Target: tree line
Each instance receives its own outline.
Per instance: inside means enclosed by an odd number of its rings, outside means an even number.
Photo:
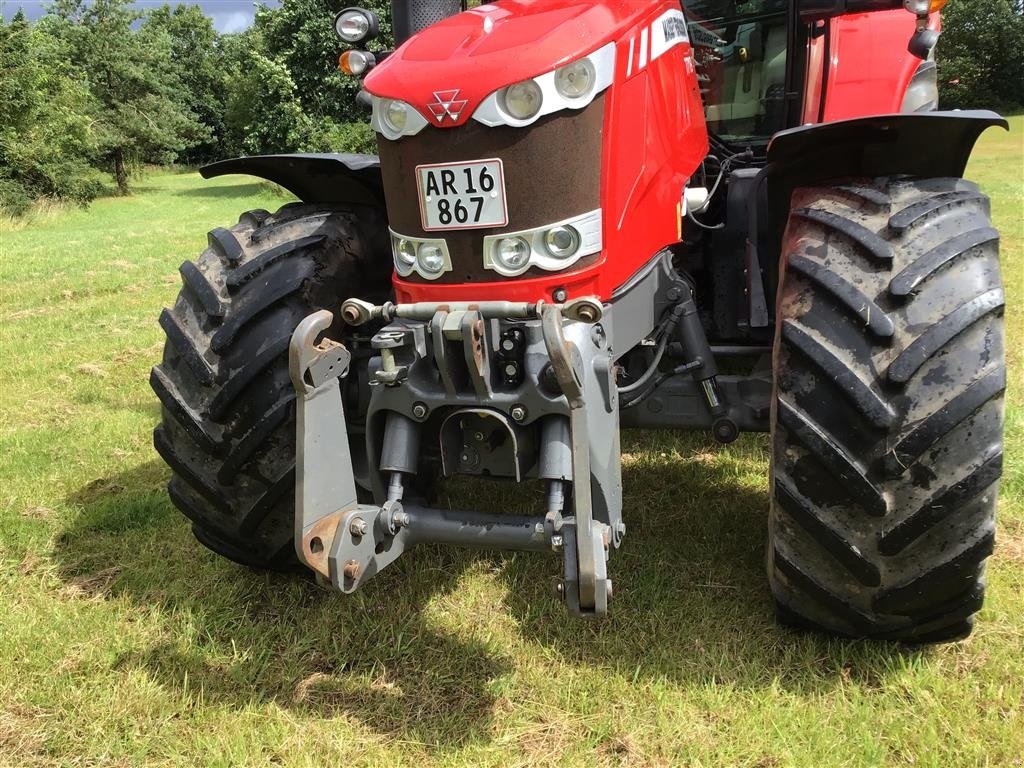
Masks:
[[[241,34],[217,34],[210,19],[195,5],[164,6],[144,13],[132,7],[130,0],[56,0],[41,19],[30,23],[20,11],[8,22],[0,21],[0,209],[17,214],[40,197],[85,202],[110,191],[128,193],[133,175],[146,164],[199,164],[236,155],[283,152],[376,151],[366,109],[354,101],[359,83],[337,71],[339,43],[332,29],[333,14],[349,4],[342,0],[286,0],[279,9],[258,8],[253,26]],[[385,23],[375,46],[389,45],[390,27]],[[383,12],[384,0],[362,4]]]
[[[355,101],[359,83],[336,69],[340,46],[331,26],[335,12],[351,4],[346,0],[284,0],[280,8],[258,8],[253,26],[241,34],[219,34],[198,6],[180,4],[143,12],[132,7],[131,0],[56,0],[41,19],[31,24],[20,11],[10,22],[0,21],[0,209],[18,214],[41,197],[85,203],[112,188],[127,194],[133,174],[145,164],[199,164],[234,155],[302,151],[374,151],[374,138],[366,122],[366,110]],[[951,0],[944,13],[944,30],[938,53],[941,102],[944,108],[994,107],[1014,109],[1024,105],[1024,22],[1020,0]],[[380,13],[383,31],[373,47],[388,48],[387,0],[359,3]]]

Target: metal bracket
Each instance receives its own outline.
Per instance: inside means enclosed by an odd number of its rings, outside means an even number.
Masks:
[[[339,381],[348,371],[351,355],[342,344],[326,339],[316,345],[316,338],[333,324],[333,314],[326,309],[304,318],[293,333],[289,348],[289,373],[297,395],[295,550],[300,560],[320,575],[337,583],[329,561],[339,523],[346,512],[358,508],[357,496]]]
[[[542,310],[542,329],[546,348],[558,382],[569,403],[572,458],[574,517],[566,524],[572,527],[564,544],[566,580],[564,593],[567,604],[573,613],[600,615],[607,612],[607,585],[606,570],[607,548],[607,526],[593,520],[589,434],[580,353],[574,344],[565,339],[562,326],[563,320],[561,308],[555,305],[545,305]]]

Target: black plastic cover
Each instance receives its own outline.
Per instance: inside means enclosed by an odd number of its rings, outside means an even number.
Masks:
[[[200,173],[205,179],[232,174],[240,174],[258,177],[280,185],[307,203],[351,203],[383,206],[384,198],[379,162],[376,155],[352,154],[282,154],[243,157],[220,161],[200,168]]]

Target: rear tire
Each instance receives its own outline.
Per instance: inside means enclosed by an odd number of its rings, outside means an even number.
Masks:
[[[775,353],[776,384],[772,418],[772,498],[769,525],[768,571],[781,621],[845,636],[887,638],[913,642],[947,641],[968,635],[984,595],[984,562],[993,549],[995,504],[1002,460],[1003,393],[1005,386],[1002,307],[997,234],[990,223],[988,199],[969,181],[946,179],[884,179],[796,190],[783,245]]]
[[[295,437],[295,394],[287,371],[289,338],[302,318],[324,307],[338,313],[338,303],[349,295],[380,302],[390,293],[391,260],[386,222],[380,210],[361,206],[285,205],[273,215],[261,210],[244,213],[235,227],[210,231],[209,246],[197,260],[181,265],[183,287],[172,309],[164,309],[159,321],[167,336],[162,363],[152,370],[150,382],[162,404],[162,421],[154,433],[154,446],[173,471],[167,490],[174,504],[191,520],[195,536],[206,547],[238,563],[258,568],[289,569],[297,563],[293,545]],[[359,429],[361,408],[357,375],[346,379],[346,404],[350,426]],[[352,336],[338,322],[327,333],[338,340]],[[360,435],[353,437],[354,460],[364,453]]]

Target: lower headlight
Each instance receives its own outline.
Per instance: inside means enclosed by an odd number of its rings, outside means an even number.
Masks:
[[[551,256],[558,258],[568,258],[574,255],[580,248],[580,234],[573,226],[556,226],[544,232],[544,247]]]
[[[445,269],[445,262],[444,253],[440,246],[430,243],[424,243],[419,246],[417,254],[417,260],[420,271],[426,274],[433,275],[438,275]]]
[[[415,264],[416,260],[416,245],[413,241],[403,238],[396,238],[394,241],[394,254],[400,268],[407,269]]]
[[[543,100],[543,95],[540,87],[534,80],[527,80],[508,87],[503,93],[501,100],[503,109],[513,118],[517,120],[527,120],[533,117],[540,111]]]
[[[510,271],[519,270],[528,264],[531,253],[531,246],[523,237],[506,237],[495,241],[492,259],[500,266]]]

